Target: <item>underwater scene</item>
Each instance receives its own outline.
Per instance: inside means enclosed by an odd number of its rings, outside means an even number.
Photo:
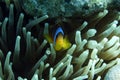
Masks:
[[[0,0],[0,80],[120,80],[120,0]]]

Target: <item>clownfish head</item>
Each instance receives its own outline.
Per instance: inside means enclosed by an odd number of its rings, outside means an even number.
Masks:
[[[47,40],[49,43],[53,43],[55,50],[58,51],[63,49],[64,50],[68,49],[71,45],[71,44],[67,38],[68,37],[64,36],[64,33],[61,27],[58,27],[56,30],[54,35],[53,38],[48,34],[44,35],[44,36]]]

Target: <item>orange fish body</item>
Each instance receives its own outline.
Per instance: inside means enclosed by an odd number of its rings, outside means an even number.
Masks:
[[[67,37],[65,37],[64,39],[62,35],[58,35],[57,40],[56,38],[56,43],[54,47],[56,48],[54,49],[58,51],[62,49],[64,50],[68,49],[71,45],[71,44],[67,39]]]
[[[55,47],[55,51],[56,49],[57,51],[62,49],[62,45],[64,44],[63,35],[61,34],[60,33],[56,39],[56,42],[54,46]]]

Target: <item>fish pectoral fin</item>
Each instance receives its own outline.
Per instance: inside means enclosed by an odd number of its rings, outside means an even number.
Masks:
[[[63,40],[63,47],[62,45],[63,49],[67,49],[70,48],[71,44],[66,38]]]
[[[51,36],[47,34],[43,36],[45,37],[45,39],[50,43],[54,42],[53,41],[51,37],[49,37]]]

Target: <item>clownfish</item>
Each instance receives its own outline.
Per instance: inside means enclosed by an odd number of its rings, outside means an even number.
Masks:
[[[64,36],[64,32],[61,27],[58,27],[56,30],[54,35],[52,39],[50,36],[51,35],[45,35],[45,36],[49,43],[53,43],[55,50],[58,51],[63,49],[64,50],[68,49],[71,45],[71,44],[67,38],[68,37]]]

